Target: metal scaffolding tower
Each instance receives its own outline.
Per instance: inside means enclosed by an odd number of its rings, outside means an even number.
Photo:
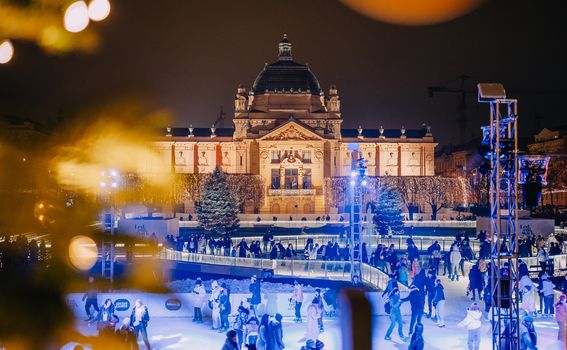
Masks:
[[[483,145],[487,151],[485,156],[490,162],[490,216],[491,220],[490,233],[491,242],[490,273],[492,333],[492,349],[497,350],[506,350],[519,349],[519,332],[520,320],[519,313],[518,248],[518,160],[517,99],[507,99],[505,91],[501,84],[478,84],[478,101],[482,103],[488,103],[490,107],[490,124],[482,127],[483,133]]]
[[[367,161],[360,156],[360,158],[357,150],[352,153],[357,152],[355,157],[353,157],[353,165],[350,178],[350,217],[349,221],[350,235],[350,252],[351,274],[351,282],[357,275],[358,281],[362,281],[362,237],[363,223],[362,218],[363,196],[365,188],[367,184],[366,173],[367,166],[366,165]]]

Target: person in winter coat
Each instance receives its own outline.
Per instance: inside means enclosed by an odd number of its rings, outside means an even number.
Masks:
[[[408,340],[403,333],[403,325],[400,307],[402,303],[399,290],[396,288],[390,292],[388,302],[390,306],[390,311],[389,315],[390,321],[390,325],[387,331],[384,339],[389,341],[391,338],[391,334],[396,326],[398,327],[398,334],[400,338],[404,341]]]
[[[133,307],[130,319],[130,326],[133,327],[137,339],[140,333],[144,342],[146,346],[147,350],[151,350],[151,346],[147,334],[147,325],[150,319],[149,313],[147,308],[139,298],[135,303],[135,306]]]
[[[258,319],[255,317],[251,317],[248,321],[245,327],[244,336],[244,343],[248,350],[257,350],[257,344],[259,336],[259,330]]]
[[[318,320],[319,330],[320,332],[324,332],[323,318],[324,310],[324,302],[323,297],[319,288],[315,289],[315,299],[317,299],[317,303],[319,311],[319,316]]]
[[[195,286],[193,290],[194,304],[194,315],[193,322],[203,323],[202,314],[202,308],[203,302],[206,297],[206,291],[201,278],[197,278]]]
[[[428,246],[427,252],[430,258],[430,264],[431,268],[433,268],[435,272],[435,275],[439,273],[439,265],[441,258],[441,247],[437,240],[429,247]]]
[[[462,257],[458,244],[453,244],[452,249],[451,247],[450,259],[451,271],[450,275],[451,281],[457,280],[458,282],[459,278],[459,265],[461,261]]]
[[[88,281],[89,284],[86,292],[83,296],[82,301],[86,300],[85,305],[85,311],[87,315],[86,321],[91,321],[93,317],[90,311],[91,307],[93,307],[97,313],[100,311],[97,298],[98,293],[95,282],[94,277],[89,276]]]
[[[408,301],[410,302],[411,308],[411,318],[409,332],[410,335],[413,334],[415,323],[421,323],[421,319],[423,314],[424,308],[424,301],[423,296],[420,290],[416,286],[412,284],[409,289],[409,295],[405,298],[401,299],[402,303]]]
[[[559,301],[555,305],[555,318],[557,322],[559,327],[558,334],[558,340],[565,341],[565,328],[567,320],[567,297],[564,293],[559,297]]]
[[[261,304],[261,287],[260,282],[254,274],[251,278],[251,283],[249,287],[249,290],[252,294],[251,298],[248,300],[250,304],[252,313],[257,317],[257,310],[256,310],[258,305]]]
[[[410,275],[413,281],[414,278],[418,273],[420,269],[419,262],[417,258],[414,258],[412,262]]]
[[[476,296],[478,293],[478,298],[481,299],[481,295],[483,288],[484,281],[481,273],[479,269],[477,264],[476,264],[474,265],[473,265],[469,273],[469,289],[472,293],[472,301],[476,300]]]
[[[430,270],[427,277],[425,281],[425,290],[427,297],[428,312],[426,316],[427,318],[431,318],[432,317],[433,307],[433,301],[435,294],[435,280],[436,282],[435,272],[432,270]]]
[[[467,310],[467,315],[457,326],[460,328],[466,328],[468,331],[468,350],[479,350],[480,344],[480,333],[482,313],[479,306],[474,302]]]
[[[444,288],[441,283],[441,279],[437,279],[435,285],[435,296],[433,300],[433,304],[435,308],[436,312],[437,325],[442,328],[445,327],[444,311],[445,307],[445,301]]]
[[[299,323],[303,322],[302,321],[301,314],[301,309],[303,302],[303,289],[301,284],[296,280],[294,282],[294,290],[291,298],[294,303],[295,315],[295,317],[294,322]]]
[[[313,299],[307,310],[307,324],[306,339],[311,339],[315,341],[319,338],[319,328],[318,321],[320,314],[320,310],[318,304],[318,299]]]
[[[408,350],[424,350],[423,328],[423,324],[421,323],[417,323],[415,327],[415,331],[411,337],[411,340],[409,345]]]
[[[520,350],[537,350],[537,334],[534,327],[533,323],[533,319],[530,315],[523,318],[520,324]]]
[[[221,325],[220,332],[225,331],[229,328],[229,322],[228,318],[231,313],[231,305],[229,293],[226,288],[221,288],[221,293],[219,297],[219,310],[221,321]]]
[[[282,315],[278,313],[275,315],[275,319],[270,321],[268,325],[268,334],[266,350],[282,350],[286,347],[283,342],[283,335],[282,322],[281,324],[282,319]]]
[[[407,266],[404,261],[400,262],[398,269],[398,278],[399,282],[405,285],[409,285],[408,284],[409,271]]]
[[[521,291],[522,299],[521,308],[525,310],[528,314],[533,315],[537,314],[536,313],[535,302],[535,289],[533,285],[534,284],[527,284],[522,287],[521,288],[520,293]]]
[[[233,328],[237,333],[239,350],[240,348],[241,350],[244,339],[244,335],[249,316],[249,310],[243,306],[241,304],[238,308],[238,313],[234,320],[233,324]]]
[[[256,345],[257,346],[257,350],[266,350],[268,335],[269,314],[264,314],[261,319],[258,332],[258,339]]]
[[[547,315],[545,316],[550,316],[554,314],[553,304],[554,302],[554,289],[556,286],[551,282],[546,274],[544,274],[541,279],[542,281],[541,293],[544,299],[544,312],[541,313]]]
[[[425,269],[421,268],[419,271],[415,276],[412,281],[412,284],[416,286],[420,291],[421,292],[423,297],[425,297],[425,287],[427,278]]]
[[[211,293],[208,304],[212,311],[212,330],[216,330],[221,328],[220,302],[221,289],[218,284],[218,283],[215,279],[211,284],[211,289],[212,287]]]
[[[111,299],[106,299],[104,303],[100,308],[100,310],[95,317],[92,322],[95,323],[96,321],[96,327],[100,335],[108,335],[114,333],[115,327],[118,321],[118,317],[114,313],[114,305]]]
[[[240,350],[238,346],[237,339],[237,332],[233,330],[231,330],[226,333],[226,339],[224,344],[221,350]]]
[[[138,341],[137,343],[136,335],[133,330],[130,326],[130,317],[125,317],[122,322],[121,326],[116,332],[116,334],[120,340],[125,346],[124,347],[125,350],[139,350]]]

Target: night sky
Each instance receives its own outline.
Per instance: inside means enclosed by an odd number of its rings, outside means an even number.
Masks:
[[[144,0],[114,0],[112,14],[106,21],[95,25],[101,32],[103,43],[95,54],[47,55],[31,43],[15,42],[16,55],[11,63],[0,67],[0,114],[9,114],[44,122],[61,116],[68,119],[83,109],[125,97],[136,97],[172,111],[175,117],[174,126],[211,126],[222,104],[231,118],[234,94],[240,82],[249,88],[265,63],[276,60],[277,44],[286,31],[292,44],[295,61],[308,63],[326,92],[330,84],[336,84],[342,99],[344,126],[351,127],[415,127],[427,122],[440,143],[458,142],[456,118],[458,97],[449,93],[428,98],[427,85],[458,87],[458,78],[462,73],[471,76],[466,88],[473,92],[477,82],[503,82],[510,96],[519,98],[520,124],[524,136],[540,127],[567,124],[566,94],[529,94],[513,95],[513,90],[567,90],[567,28],[560,1],[537,1],[511,0],[489,1],[472,13],[448,23],[423,27],[405,27],[383,23],[364,17],[335,0],[164,1]],[[475,95],[469,95],[467,135],[479,135],[479,126],[487,117],[486,106],[477,107]]]

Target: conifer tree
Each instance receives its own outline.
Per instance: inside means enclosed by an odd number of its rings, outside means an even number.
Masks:
[[[197,217],[200,225],[206,230],[216,233],[228,234],[234,231],[238,228],[239,221],[238,217],[239,209],[238,202],[235,195],[229,186],[228,175],[218,167],[213,172],[206,180],[203,187],[200,201],[196,208]]]
[[[394,233],[403,233],[403,226],[402,203],[398,192],[394,189],[384,187],[380,187],[377,192],[377,197],[372,206],[373,219],[377,232],[381,235],[387,235],[389,232]]]

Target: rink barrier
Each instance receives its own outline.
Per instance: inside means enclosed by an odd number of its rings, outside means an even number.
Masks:
[[[351,277],[350,270],[350,262],[346,261],[306,260],[293,260],[245,258],[184,252],[168,249],[163,249],[161,255],[162,259],[185,262],[251,268],[272,271],[276,275],[303,278],[322,278],[331,280],[350,281]]]
[[[209,264],[229,266],[246,267],[267,270],[272,270],[275,275],[281,275],[302,278],[322,278],[334,280],[350,281],[351,277],[350,270],[350,262],[346,261],[306,260],[276,260],[249,258],[242,258],[192,253],[176,251],[171,249],[164,249],[161,254],[164,259],[184,262]],[[385,290],[389,277],[386,273],[378,269],[367,264],[362,264],[362,277],[363,281],[380,290]],[[400,284],[400,291],[407,291],[407,286]]]
[[[550,256],[550,260],[552,258],[554,262],[554,269],[556,270],[567,269],[567,255],[565,254]],[[540,265],[537,257],[525,257],[520,259],[526,263],[528,267],[528,269],[532,266]],[[472,267],[476,262],[468,261],[464,261],[464,271],[467,277]],[[487,263],[491,259],[486,259]]]
[[[115,313],[121,320],[125,317],[130,317],[133,308],[138,298],[147,306],[151,323],[153,318],[172,317],[194,317],[194,306],[201,305],[203,316],[210,317],[212,312],[207,303],[210,294],[210,290],[205,298],[198,300],[194,293],[180,293],[162,294],[135,292],[119,293],[98,293],[98,302],[101,306],[108,297],[115,303]],[[285,317],[295,317],[294,305],[290,304],[289,299],[292,293],[262,293],[262,302],[256,309],[259,314],[269,313],[271,315],[278,313]],[[66,295],[66,302],[77,318],[81,319],[87,317],[84,307],[85,303],[82,299],[83,293],[72,293]],[[373,315],[385,315],[383,298],[381,292],[369,292],[367,296],[373,307]],[[230,298],[232,309],[232,315],[236,314],[240,304],[249,307],[248,301],[252,294],[238,293],[231,293]],[[301,316],[307,316],[307,309],[315,295],[311,293],[304,293],[304,301],[301,308]],[[407,315],[412,314],[408,303],[403,303],[402,308],[402,314]],[[325,312],[330,312],[333,308],[324,302]],[[403,292],[401,296],[405,296],[407,292]]]

